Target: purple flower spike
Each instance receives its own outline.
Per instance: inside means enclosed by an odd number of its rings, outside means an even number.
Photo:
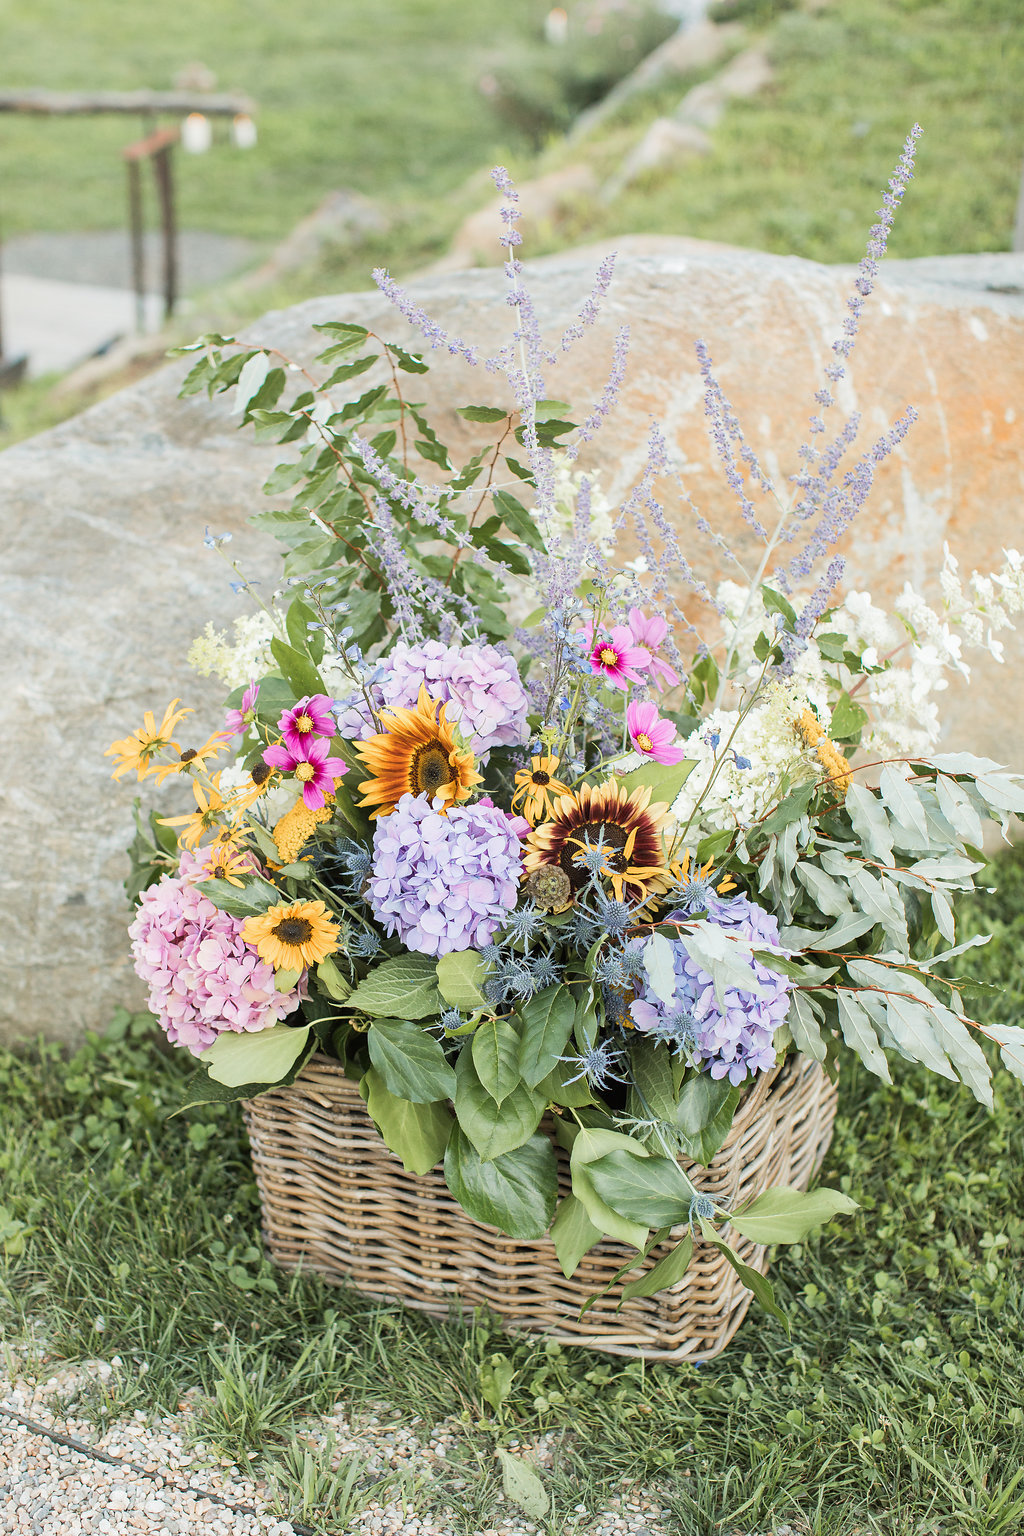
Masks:
[[[317,737],[330,737],[336,734],[336,724],[331,710],[332,700],[323,694],[304,697],[291,709],[284,712],[278,722],[284,742],[293,754],[305,755],[305,746]]]
[[[434,809],[426,795],[405,795],[391,814],[379,820],[374,831],[373,860],[367,896],[375,917],[390,935],[395,933],[410,951],[438,956],[489,944],[516,904],[523,867],[520,843],[515,829],[501,808],[480,804],[451,807],[446,816]]]

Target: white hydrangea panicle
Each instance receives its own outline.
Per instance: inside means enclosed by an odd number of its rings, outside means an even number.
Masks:
[[[226,631],[216,629],[211,621],[193,642],[187,654],[187,663],[201,676],[215,675],[230,690],[246,685],[254,677],[260,677],[275,665],[269,644],[277,632],[273,618],[267,611],[259,610],[254,613],[237,617],[234,621],[234,639],[230,642]]]

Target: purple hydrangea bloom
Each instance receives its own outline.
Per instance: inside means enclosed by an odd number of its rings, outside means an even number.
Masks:
[[[411,951],[437,956],[489,944],[516,904],[523,867],[520,841],[509,819],[498,807],[482,805],[452,806],[444,816],[434,809],[427,796],[405,794],[391,814],[378,820],[374,833],[373,860],[367,896],[375,917]]]
[[[690,958],[681,941],[673,941],[677,988],[672,1004],[668,1007],[646,986],[629,1007],[633,1023],[639,1031],[677,1040],[685,1046],[694,1063],[709,1064],[710,1075],[716,1079],[728,1076],[732,1085],[775,1066],[774,1033],[789,1013],[790,980],[751,958],[752,989],[726,988],[724,1013],[716,1000],[712,977]],[[742,895],[727,900],[712,898],[706,921],[732,931],[758,948],[779,949],[778,919]],[[668,920],[684,920],[686,915],[679,911]]]
[[[527,739],[526,718],[530,705],[513,658],[491,645],[475,644],[447,646],[435,639],[412,645],[400,640],[387,656],[388,671],[377,687],[383,707],[416,708],[421,685],[425,684],[430,698],[447,703],[446,719],[458,723],[478,762],[484,763],[493,747],[524,745]],[[342,736],[364,739],[376,732],[361,697],[345,700],[338,718]]]

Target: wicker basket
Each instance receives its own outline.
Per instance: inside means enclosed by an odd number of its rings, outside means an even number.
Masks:
[[[271,1258],[288,1271],[302,1267],[370,1295],[401,1299],[407,1306],[442,1317],[452,1308],[486,1305],[511,1326],[613,1354],[659,1359],[709,1358],[724,1348],[738,1328],[752,1298],[718,1251],[698,1240],[689,1272],[672,1290],[629,1302],[617,1313],[615,1291],[578,1318],[581,1303],[611,1279],[630,1252],[616,1242],[602,1241],[585,1256],[572,1279],[564,1279],[550,1240],[513,1240],[467,1216],[449,1193],[440,1167],[421,1177],[407,1174],[381,1141],[355,1086],[331,1060],[315,1056],[291,1086],[271,1091],[244,1106]],[[836,1108],[835,1088],[814,1061],[792,1056],[745,1095],[725,1144],[708,1169],[685,1164],[700,1189],[717,1200],[742,1201],[770,1184],[807,1188],[829,1145]],[[744,1262],[764,1273],[767,1250],[738,1237],[734,1245]],[[560,1191],[570,1187],[568,1156],[558,1148]]]

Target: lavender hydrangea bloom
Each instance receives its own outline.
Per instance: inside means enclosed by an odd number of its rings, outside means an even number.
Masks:
[[[375,691],[384,707],[415,708],[423,683],[431,698],[447,703],[446,719],[457,723],[479,762],[486,763],[489,752],[497,746],[520,746],[527,741],[526,717],[530,706],[513,657],[487,644],[445,645],[435,639],[413,645],[400,641],[394,645],[387,659],[388,671]],[[376,732],[361,696],[346,700],[338,717],[341,734],[364,739]]]
[[[709,1065],[710,1075],[717,1079],[727,1076],[733,1085],[775,1066],[774,1031],[784,1022],[789,1010],[790,980],[751,959],[752,989],[726,988],[724,1013],[716,1000],[712,977],[690,958],[682,943],[674,940],[676,993],[669,1008],[646,986],[629,1007],[632,1021],[640,1032],[675,1039],[681,1017],[687,1020],[692,1061]],[[729,930],[760,948],[779,948],[778,919],[742,895],[726,900],[712,898],[706,921]],[[684,912],[671,915],[683,921]]]
[[[453,806],[442,816],[424,795],[405,794],[391,814],[378,820],[374,833],[373,862],[367,896],[375,918],[411,951],[437,956],[489,944],[516,904],[523,867],[520,841],[504,811],[490,805]]]

